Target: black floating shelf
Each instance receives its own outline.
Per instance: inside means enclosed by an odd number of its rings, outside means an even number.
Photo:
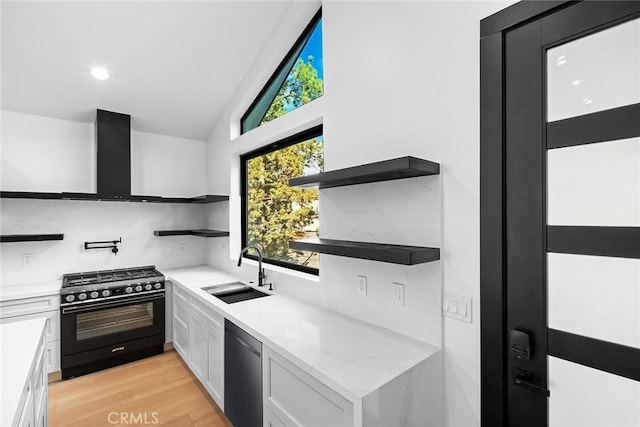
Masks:
[[[222,195],[204,195],[188,198],[152,196],[142,195],[110,196],[99,195],[95,193],[83,193],[67,192],[57,193],[35,192],[1,191],[0,198],[29,199],[52,200],[100,201],[140,202],[157,203],[195,203],[199,204],[220,202],[228,200],[230,196]]]
[[[37,192],[32,192],[10,191],[0,191],[0,197],[3,198],[29,199],[62,199],[62,193]]]
[[[212,203],[224,201],[228,201],[229,200],[229,196],[225,195],[204,195],[202,196],[194,197],[190,199],[191,203],[197,203],[201,204],[206,203]]]
[[[199,229],[201,230],[192,230],[191,233],[192,235],[202,237],[222,237],[229,236],[229,232],[227,231],[215,230]]]
[[[58,241],[63,240],[65,234],[24,234],[20,235],[0,235],[0,243],[19,242],[24,242],[47,241]]]
[[[393,180],[432,175],[436,175],[440,173],[440,165],[437,163],[413,157],[407,156],[399,158],[378,162],[301,177],[289,179],[289,186],[303,188],[328,188],[351,185]]]
[[[292,249],[309,251],[340,256],[407,265],[414,265],[434,261],[440,259],[440,252],[439,248],[423,247],[348,241],[329,239],[304,239],[304,240],[289,241],[289,247]]]
[[[192,235],[200,237],[208,237],[206,238],[215,237],[221,237],[230,236],[228,231],[213,230],[201,229],[190,229],[188,230],[160,230],[154,231],[154,236],[171,236]]]

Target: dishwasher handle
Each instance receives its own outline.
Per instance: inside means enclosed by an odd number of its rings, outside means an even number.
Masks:
[[[250,344],[243,340],[243,339],[232,333],[231,334],[233,339],[238,343],[245,347],[248,350],[258,357],[261,357],[261,353],[250,346]]]
[[[246,332],[245,331],[226,319],[225,320],[225,333],[242,345],[248,350],[252,352],[255,356],[261,357],[261,351],[262,343]]]

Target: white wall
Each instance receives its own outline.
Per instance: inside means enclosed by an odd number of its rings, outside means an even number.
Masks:
[[[191,197],[205,194],[206,182],[205,149],[205,142],[143,132],[131,131],[131,184],[132,194],[147,195],[161,195],[167,197]]]
[[[193,236],[154,237],[153,230],[185,228],[204,228],[207,224],[206,208],[202,205],[154,204],[115,202],[93,202],[2,199],[0,209],[0,234],[65,233],[64,241],[12,243],[3,243],[0,248],[0,286],[58,280],[67,273],[154,264],[160,267],[176,267],[202,264],[205,260],[206,239]],[[48,118],[2,110],[1,120],[1,174],[0,188],[4,191],[76,192],[96,192],[94,124]],[[187,197],[205,194],[205,142],[132,131],[132,194]],[[82,242],[120,239],[124,240],[116,257],[108,250],[84,250]],[[24,253],[33,254],[33,265],[26,267],[21,264]],[[179,247],[183,243],[187,245],[186,253],[182,254]]]
[[[442,163],[441,176],[323,191],[321,195],[321,236],[360,239],[371,241],[424,245],[441,244],[442,262],[405,267],[321,255],[320,281],[280,272],[267,272],[279,291],[347,313],[422,340],[440,344],[440,324],[445,355],[445,415],[447,426],[478,426],[480,417],[479,238],[479,20],[514,2],[323,2],[325,95],[302,108],[237,138],[237,121],[319,5],[312,3],[292,6],[285,18],[288,24],[275,32],[235,99],[210,136],[208,148],[208,191],[231,191],[229,226],[233,234],[228,242],[210,242],[209,264],[254,277],[255,267],[238,268],[225,255],[234,257],[239,245],[239,187],[237,155],[319,122],[324,123],[325,171],[409,154]],[[473,297],[473,324],[439,317],[440,286],[447,292]],[[400,308],[391,304],[390,281],[406,283],[407,306]],[[360,299],[354,292],[356,274],[368,274],[370,295]]]
[[[96,163],[95,128],[93,124],[76,122],[31,115],[2,110],[0,114],[1,125],[0,134],[0,189],[7,191],[65,192],[86,192],[91,193],[96,191]]]
[[[60,280],[63,274],[68,273],[150,265],[166,268],[199,265],[205,262],[206,239],[193,236],[177,236],[155,237],[153,230],[201,228],[206,224],[205,211],[201,206],[195,205],[140,203],[52,200],[54,201],[3,199],[1,205],[0,234],[47,234],[64,233],[63,241],[3,243],[0,249],[0,286],[53,281]],[[105,241],[122,238],[117,256],[107,249],[84,250],[84,241]],[[33,254],[31,266],[22,266],[22,254]],[[180,243],[188,245],[185,255],[180,252]]]

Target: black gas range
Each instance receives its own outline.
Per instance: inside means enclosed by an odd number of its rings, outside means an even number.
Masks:
[[[61,367],[63,379],[81,375],[153,355],[162,353],[165,339],[165,293],[164,276],[152,266],[138,267],[78,273],[64,274],[61,292]]]

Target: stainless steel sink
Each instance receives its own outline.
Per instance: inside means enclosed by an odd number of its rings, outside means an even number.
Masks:
[[[204,291],[229,304],[252,299],[269,296],[269,294],[259,291],[247,285],[240,282],[233,282],[231,283],[210,286],[202,288]]]

